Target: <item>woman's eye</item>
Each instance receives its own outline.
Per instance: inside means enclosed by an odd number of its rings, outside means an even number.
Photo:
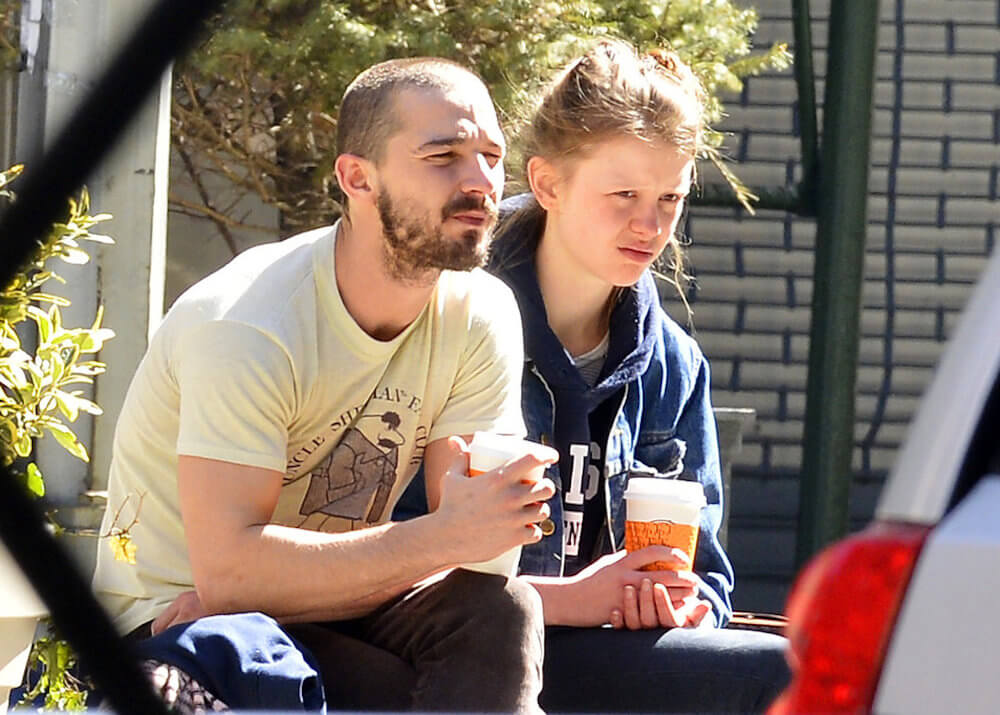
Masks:
[[[614,193],[615,196],[623,198],[633,198],[637,195],[635,191],[627,190],[619,191]]]
[[[670,203],[676,203],[683,200],[685,198],[679,194],[666,194],[661,197],[661,200]]]

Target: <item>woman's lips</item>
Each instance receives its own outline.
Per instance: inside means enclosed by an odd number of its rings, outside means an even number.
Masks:
[[[630,260],[641,263],[645,263],[650,261],[653,259],[654,255],[652,251],[634,247],[619,247],[618,251]]]

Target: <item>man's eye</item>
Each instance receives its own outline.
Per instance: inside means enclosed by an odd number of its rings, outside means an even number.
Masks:
[[[670,203],[676,203],[683,200],[684,196],[677,194],[666,194],[661,196],[661,200]]]
[[[487,153],[483,155],[486,159],[488,164],[492,167],[496,166],[497,164],[501,162],[503,158],[502,155],[493,153]]]
[[[448,161],[454,158],[455,154],[453,151],[449,151],[445,152],[437,153],[428,155],[427,159],[434,161]]]

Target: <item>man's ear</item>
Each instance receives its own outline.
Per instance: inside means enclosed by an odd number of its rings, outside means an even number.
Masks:
[[[372,201],[374,193],[373,189],[374,167],[370,161],[360,156],[346,153],[338,156],[335,161],[334,168],[338,184],[350,203]]]
[[[527,163],[527,177],[531,189],[540,206],[547,211],[553,211],[558,205],[561,186],[561,174],[556,165],[540,156],[532,156]]]

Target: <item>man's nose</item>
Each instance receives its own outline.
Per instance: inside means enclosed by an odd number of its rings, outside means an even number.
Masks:
[[[495,195],[503,183],[503,165],[495,165],[491,166],[487,158],[479,153],[471,161],[467,162],[462,178],[461,190],[466,193],[480,193],[486,195]]]

